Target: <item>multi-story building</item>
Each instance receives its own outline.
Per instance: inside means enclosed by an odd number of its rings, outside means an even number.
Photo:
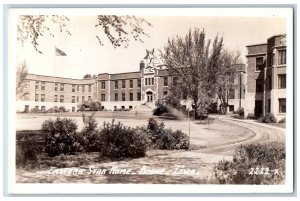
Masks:
[[[272,112],[278,120],[279,120],[285,117],[286,109],[286,34],[272,36],[267,42],[262,44],[256,44],[247,46],[248,54],[246,55],[247,59],[247,70],[246,72],[247,76],[245,113],[246,116],[251,113],[258,117]]]
[[[20,111],[28,110],[35,107],[43,111],[47,110],[51,108],[63,106],[71,111],[77,111],[77,105],[85,101],[92,100],[100,101],[103,107],[108,110],[119,109],[132,109],[142,104],[146,103],[153,107],[155,101],[168,94],[168,87],[172,79],[168,77],[167,69],[159,63],[158,59],[154,56],[154,49],[151,51],[147,51],[146,57],[140,61],[140,67],[139,71],[126,73],[110,74],[106,73],[100,74],[97,77],[88,79],[74,79],[37,75],[29,74],[27,77],[27,82],[25,90],[28,94],[18,101],[17,110]]]
[[[229,93],[227,94],[228,98],[228,106],[229,112],[231,112],[235,111],[240,108],[243,108],[245,104],[245,85],[246,81],[245,76],[245,72],[246,68],[244,64],[235,64],[235,68],[236,72],[234,77],[233,75],[232,80],[229,80],[229,82],[231,82],[229,86],[230,86]]]
[[[104,73],[100,74],[96,77],[87,79],[74,79],[28,74],[26,87],[25,91],[29,93],[18,101],[18,111],[26,111],[32,108],[37,108],[43,111],[53,108],[62,106],[71,111],[76,111],[78,104],[91,100],[100,101],[103,107],[108,110],[119,109],[134,109],[142,104],[146,104],[150,107],[154,106],[155,101],[167,95],[169,87],[173,80],[168,76],[168,72],[165,66],[160,63],[154,54],[154,50],[148,51],[144,59],[140,61],[139,71],[133,72],[113,74]],[[229,94],[229,111],[233,111],[244,106],[244,97],[245,91],[244,82],[245,64],[237,65],[238,73],[231,82],[231,89]],[[191,107],[190,101],[183,100],[182,104]]]

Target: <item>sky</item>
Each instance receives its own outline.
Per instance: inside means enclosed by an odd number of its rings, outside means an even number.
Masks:
[[[145,26],[145,31],[150,37],[143,37],[144,43],[133,41],[129,43],[129,47],[125,48],[124,47],[114,48],[108,41],[104,40],[104,46],[100,46],[95,36],[98,32],[102,38],[106,38],[105,34],[95,28],[96,20],[96,16],[69,16],[70,20],[68,27],[72,34],[71,36],[63,33],[55,33],[55,37],[45,35],[38,40],[39,45],[38,47],[44,54],[38,53],[28,41],[23,47],[18,42],[16,59],[18,63],[26,61],[30,73],[51,76],[55,75],[60,77],[77,78],[82,78],[84,74],[117,73],[139,71],[139,62],[146,54],[146,49],[161,49],[166,45],[168,38],[172,38],[176,36],[185,36],[189,30],[196,27],[205,30],[207,39],[213,39],[216,35],[223,36],[225,48],[231,51],[239,51],[241,55],[241,60],[246,64],[246,59],[245,55],[247,54],[246,45],[262,43],[266,43],[267,39],[274,35],[286,33],[286,22],[284,17],[234,17],[194,16],[141,16],[151,23],[152,27]],[[55,46],[67,53],[66,57],[55,57],[54,52]]]

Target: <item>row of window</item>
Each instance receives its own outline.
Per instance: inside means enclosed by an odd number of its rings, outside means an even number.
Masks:
[[[133,88],[134,87],[133,80],[129,80],[129,88]],[[122,80],[121,83],[122,88],[126,88],[126,81],[124,80]],[[119,87],[119,82],[117,79],[115,82],[115,89],[118,89]],[[101,83],[101,89],[105,89],[105,83],[103,80]],[[137,87],[141,87],[141,81],[142,80],[138,79]]]
[[[64,95],[59,95],[61,96],[55,95],[54,96],[54,102],[58,102],[58,96],[59,98],[59,102],[64,102]],[[72,96],[72,103],[75,103],[77,99],[77,102],[79,102],[79,97],[78,95],[76,100],[76,96]],[[40,100],[41,102],[45,102],[45,94],[41,94],[40,96]],[[35,94],[35,101],[39,101],[39,94]],[[83,103],[85,100],[85,96],[82,96],[82,99],[81,99]],[[88,100],[91,100],[91,96],[88,96]]]
[[[286,64],[286,50],[278,50],[278,65],[282,65]],[[256,60],[256,71],[260,71],[263,70],[266,65],[266,64],[263,57],[257,57]],[[273,53],[269,55],[269,66],[273,66],[271,65],[275,64],[275,57],[274,53]]]
[[[122,93],[121,96],[121,101],[126,101],[126,97],[125,93]],[[137,94],[137,101],[141,101],[141,94],[139,91]],[[115,93],[114,101],[115,99],[115,101],[119,101],[119,94],[117,93]],[[133,93],[129,93],[129,101],[133,101]],[[102,100],[102,97],[101,98]]]
[[[279,74],[278,77],[278,89],[285,89],[286,87],[286,74]],[[256,92],[263,92],[264,88],[263,87],[264,83],[263,79],[257,79],[256,82]],[[272,76],[268,76],[267,79],[267,87],[266,85],[267,90],[271,90],[272,88]]]
[[[65,84],[60,84],[60,89],[57,82],[56,84],[55,82],[54,90],[57,91],[59,87],[60,91],[64,91],[64,88]],[[76,86],[77,86],[77,92],[81,91],[80,90],[80,85],[76,85],[73,84],[72,87],[72,92],[76,92]],[[45,82],[41,82],[41,86],[40,88],[41,90],[45,90]],[[87,88],[88,92],[92,92],[92,85],[87,85]],[[39,82],[35,82],[35,89],[38,90],[39,90],[39,86],[40,84]],[[85,92],[86,88],[86,85],[81,85],[82,92]]]

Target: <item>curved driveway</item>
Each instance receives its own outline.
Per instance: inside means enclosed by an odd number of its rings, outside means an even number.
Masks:
[[[168,155],[152,156],[142,158],[95,164],[93,168],[100,169],[104,169],[109,170],[113,167],[124,169],[131,169],[132,174],[127,175],[119,174],[109,174],[107,171],[106,174],[98,174],[92,175],[88,174],[76,175],[57,175],[49,174],[48,171],[39,171],[31,172],[23,170],[17,170],[17,174],[16,176],[17,182],[24,183],[32,182],[35,183],[91,183],[128,183],[169,184],[183,184],[187,183],[192,184],[210,183],[209,177],[210,179],[213,174],[212,167],[221,159],[231,160],[236,147],[242,143],[244,144],[255,143],[265,143],[274,141],[281,142],[285,142],[285,134],[284,129],[273,128],[258,124],[254,124],[249,122],[237,121],[230,119],[223,119],[222,117],[221,121],[225,122],[224,129],[227,123],[236,125],[236,128],[247,132],[247,135],[237,140],[233,139],[229,139],[223,143],[211,141],[211,145],[198,150],[182,151],[176,151]],[[153,174],[147,175],[138,173],[143,169],[154,170],[163,169],[165,170],[163,174]],[[191,127],[196,128],[200,126],[191,121]],[[80,168],[87,170],[91,167],[87,166],[86,165]],[[175,172],[180,173],[180,169],[184,174],[175,174]],[[193,138],[196,140],[195,136],[191,136]]]

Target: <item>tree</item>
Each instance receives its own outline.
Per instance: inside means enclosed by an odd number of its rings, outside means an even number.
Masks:
[[[85,74],[83,77],[84,79],[87,78],[92,78],[91,74]]]
[[[200,31],[197,27],[192,31],[190,30],[188,34],[183,38],[179,36],[171,40],[169,39],[167,44],[164,48],[164,52],[162,54],[162,58],[169,70],[169,74],[173,80],[173,85],[170,89],[169,97],[167,97],[167,101],[173,105],[179,105],[180,100],[186,98],[192,101],[194,108],[194,112],[195,118],[199,118],[201,115],[205,115],[209,106],[216,98],[216,83],[217,79],[216,74],[221,57],[221,51],[223,47],[223,38],[215,37],[215,38],[211,47],[211,40],[206,40],[204,30]]]
[[[144,26],[153,26],[144,19],[133,16],[100,15],[97,15],[97,23],[93,26],[97,29],[97,33],[96,37],[100,45],[104,45],[103,44],[102,34],[106,35],[108,39],[114,47],[128,46],[131,39],[138,41],[143,42],[141,36],[148,36],[144,31]],[[19,19],[17,27],[17,39],[22,45],[29,40],[36,51],[42,54],[42,51],[38,49],[39,44],[38,41],[41,36],[48,34],[54,37],[55,30],[57,30],[57,28],[59,32],[64,32],[71,36],[71,33],[68,28],[70,20],[67,16],[51,15],[21,15]],[[99,29],[101,33],[98,33]]]
[[[229,98],[231,95],[231,89],[233,89],[234,81],[238,74],[238,69],[239,65],[236,64],[240,63],[240,54],[238,53],[229,52],[228,50],[224,50],[222,53],[222,57],[216,73],[217,77],[218,78],[216,83],[217,85],[217,94],[220,101],[220,111],[222,114],[226,114],[228,109],[228,104]]]
[[[28,93],[30,92],[26,91],[27,81],[26,83],[26,78],[28,74],[28,71],[26,62],[24,60],[24,62],[20,64],[17,66],[16,81],[16,96],[17,100],[19,100],[23,98],[27,95],[30,94]]]

